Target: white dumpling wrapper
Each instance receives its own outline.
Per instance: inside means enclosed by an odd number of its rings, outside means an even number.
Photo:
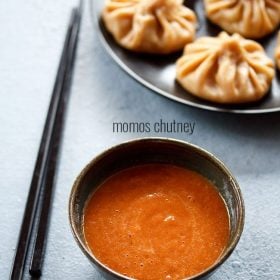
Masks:
[[[245,39],[238,34],[230,36],[225,32],[221,32],[218,37],[202,37],[185,47],[183,56],[178,59],[176,65],[176,77],[178,82],[190,93],[198,97],[209,101],[226,104],[251,102],[259,100],[265,96],[269,89],[275,74],[273,61],[266,55],[261,45],[254,41]]]
[[[107,29],[113,36],[116,41],[123,47],[130,50],[138,52],[166,54],[174,52],[183,49],[186,44],[193,41],[195,37],[195,31],[197,20],[194,12],[183,5],[183,0],[107,0],[102,15],[103,20]]]
[[[221,28],[230,33],[238,33],[247,38],[260,38],[270,33],[277,28],[280,23],[280,0],[204,0],[206,13],[207,17],[214,23],[220,26]]]

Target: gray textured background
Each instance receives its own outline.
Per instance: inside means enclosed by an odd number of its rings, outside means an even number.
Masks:
[[[235,252],[211,280],[240,279],[244,280],[257,279],[280,279],[280,123],[280,114],[248,116],[229,115],[198,110],[170,101],[147,90],[122,72],[103,49],[91,22],[87,4],[83,21],[75,74],[67,118],[54,200],[45,262],[42,279],[100,279],[94,269],[80,251],[71,235],[67,214],[67,205],[70,189],[75,178],[85,164],[105,148],[122,141],[140,136],[167,136],[185,140],[203,147],[217,155],[232,170],[240,184],[243,192],[246,206],[246,224],[242,238]],[[0,106],[0,176],[1,180],[0,199],[0,279],[8,279],[24,207],[55,75],[71,6],[77,2],[73,0],[48,1],[36,0],[24,1],[16,0],[0,2]],[[193,136],[181,134],[112,134],[112,121],[156,121],[161,118],[167,121],[196,121],[196,127]]]

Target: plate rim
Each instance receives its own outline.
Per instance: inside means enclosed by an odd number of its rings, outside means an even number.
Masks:
[[[238,109],[222,108],[209,105],[200,104],[190,101],[181,98],[173,95],[172,94],[161,89],[141,77],[126,65],[118,56],[107,41],[101,29],[101,23],[102,19],[94,9],[94,0],[90,0],[90,8],[91,20],[93,24],[97,28],[98,32],[98,36],[102,44],[106,51],[109,55],[124,72],[143,86],[150,90],[154,93],[158,94],[174,102],[177,102],[191,107],[191,108],[209,111],[212,112],[220,113],[252,115],[265,114],[275,113],[280,111],[280,106],[275,108],[257,109]]]

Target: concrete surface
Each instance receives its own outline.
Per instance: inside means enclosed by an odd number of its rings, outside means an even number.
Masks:
[[[105,148],[122,141],[140,136],[167,136],[185,140],[201,146],[217,155],[234,173],[242,188],[246,206],[246,224],[242,238],[235,252],[211,280],[239,279],[244,280],[280,279],[280,114],[256,116],[243,116],[206,112],[175,103],[151,92],[130,78],[115,64],[102,47],[97,36],[97,31],[93,28],[87,4],[83,20],[75,74],[67,118],[59,167],[43,275],[42,279],[101,279],[76,245],[69,228],[67,213],[67,205],[70,189],[75,178],[85,164]],[[1,163],[0,170],[1,185],[0,196],[0,279],[8,279],[31,177],[63,41],[70,8],[77,2],[73,0],[25,1],[0,1],[0,99],[0,159]],[[141,134],[126,133],[120,134],[112,132],[112,121],[130,122],[135,121],[157,121],[162,118],[166,121],[196,122],[193,135],[181,134],[157,134],[153,133]]]

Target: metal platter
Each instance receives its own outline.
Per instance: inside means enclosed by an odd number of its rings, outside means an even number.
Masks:
[[[193,96],[185,91],[175,80],[175,62],[182,53],[177,53],[165,56],[160,56],[139,54],[126,50],[119,46],[105,28],[100,16],[105,2],[104,0],[92,0],[90,8],[93,20],[97,25],[100,34],[101,40],[105,48],[112,57],[120,66],[124,70],[131,76],[143,85],[157,93],[175,101],[194,107],[207,110],[243,114],[251,114],[268,113],[280,111],[280,74],[278,71],[272,85],[270,91],[265,98],[258,102],[244,105],[224,105],[208,102]],[[204,11],[203,0],[187,0],[184,4],[195,11],[198,18],[199,24],[196,37],[207,36],[215,36],[222,30],[208,21],[205,16]],[[275,32],[259,41],[265,49],[269,57],[274,58],[274,51],[276,44],[277,32]]]

